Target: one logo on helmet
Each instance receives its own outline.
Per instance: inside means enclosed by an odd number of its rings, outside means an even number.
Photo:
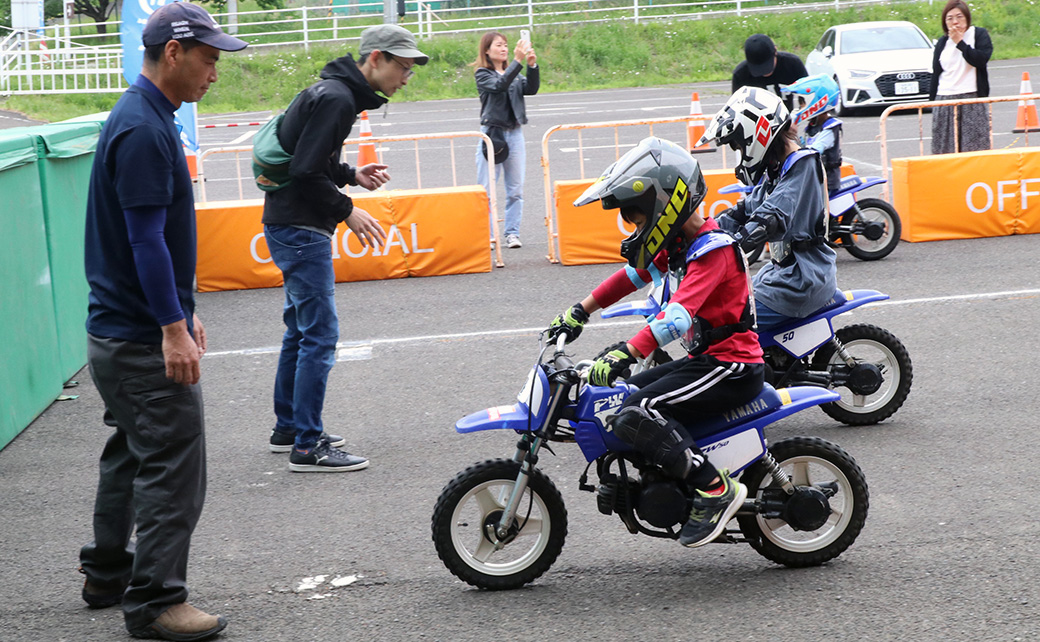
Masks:
[[[632,188],[635,192],[640,193],[644,190],[644,184],[641,180],[637,180],[632,184]]]
[[[762,114],[758,119],[756,126],[755,139],[761,146],[765,147],[769,141],[770,125],[768,119]]]
[[[815,115],[825,108],[828,101],[827,96],[822,96],[820,99],[802,111],[795,123],[795,125],[806,119]]]
[[[689,197],[689,192],[686,184],[681,178],[677,178],[675,188],[662,214],[647,240],[646,247],[651,256],[655,255],[660,249],[676,221],[680,212],[684,209]]]

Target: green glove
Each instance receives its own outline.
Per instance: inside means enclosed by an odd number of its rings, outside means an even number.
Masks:
[[[588,380],[592,385],[601,386],[613,386],[615,381],[625,369],[634,364],[637,360],[629,353],[627,346],[609,352],[595,361],[589,371]]]
[[[589,319],[589,315],[584,309],[580,302],[575,304],[570,308],[556,317],[551,323],[548,329],[550,341],[555,341],[561,333],[566,336],[566,344],[574,340],[580,335],[585,324]]]

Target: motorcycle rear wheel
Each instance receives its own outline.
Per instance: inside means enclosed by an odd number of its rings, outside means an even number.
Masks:
[[[842,215],[841,226],[850,228],[859,223],[881,223],[885,229],[880,239],[871,241],[865,235],[851,234],[842,234],[842,246],[855,258],[866,261],[878,260],[888,256],[896,247],[901,237],[901,221],[895,209],[886,201],[876,198],[864,198]]]
[[[904,403],[911,388],[913,377],[912,363],[908,352],[899,339],[884,329],[868,324],[855,324],[838,329],[834,334],[858,362],[872,363],[879,367],[884,378],[880,389],[869,395],[857,395],[845,387],[835,389],[841,396],[841,400],[821,405],[821,410],[834,419],[851,426],[869,425],[878,423],[894,414]],[[831,343],[826,343],[813,355],[812,366],[814,370],[829,370],[832,366],[845,365]]]
[[[550,568],[562,550],[567,531],[567,514],[561,494],[549,478],[536,468],[531,471],[527,487],[518,507],[507,543],[498,550],[485,531],[485,525],[497,521],[509,498],[519,473],[520,465],[511,459],[494,459],[468,467],[446,485],[436,503],[432,519],[432,535],[439,557],[452,573],[470,585],[489,590],[506,590],[519,588],[539,577]]]
[[[780,441],[769,447],[769,451],[780,467],[790,476],[796,487],[817,486],[832,483],[837,492],[828,499],[830,512],[825,523],[815,530],[796,530],[780,517],[768,518],[762,514],[737,516],[740,528],[750,545],[761,555],[774,562],[790,567],[818,566],[840,555],[855,541],[864,526],[869,506],[869,493],[864,474],[851,455],[835,444],[819,438],[797,437]],[[767,488],[774,496],[782,491],[764,461],[759,461],[742,474],[741,481],[748,489],[748,500],[761,500]]]

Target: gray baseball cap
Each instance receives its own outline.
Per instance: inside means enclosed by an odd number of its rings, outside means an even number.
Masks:
[[[171,40],[195,40],[223,51],[237,51],[246,47],[248,43],[223,32],[219,25],[205,9],[185,1],[176,1],[161,6],[152,13],[142,31],[142,41],[145,46],[163,45]]]
[[[418,50],[414,36],[406,29],[397,25],[389,24],[382,24],[364,30],[361,35],[359,55],[364,56],[375,50],[388,53],[399,57],[414,59],[416,64],[425,65],[429,59],[427,55]]]

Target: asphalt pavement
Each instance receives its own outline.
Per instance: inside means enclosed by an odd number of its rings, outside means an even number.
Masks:
[[[672,542],[629,535],[617,518],[598,514],[593,496],[576,488],[585,461],[574,446],[543,455],[539,465],[560,488],[568,509],[568,541],[554,567],[526,589],[501,593],[478,591],[455,579],[438,560],[430,535],[430,519],[439,490],[459,471],[478,460],[512,456],[516,435],[499,432],[458,435],[454,421],[483,407],[511,403],[537,355],[537,332],[618,266],[564,267],[547,262],[537,141],[551,125],[687,113],[690,91],[698,91],[708,114],[725,100],[725,83],[703,85],[542,95],[529,99],[527,202],[522,249],[505,251],[507,266],[486,274],[338,284],[341,339],[352,347],[332,370],[325,413],[327,429],[347,436],[348,448],[372,459],[369,470],[337,475],[292,474],[285,456],[267,452],[282,297],[280,289],[199,294],[198,311],[209,333],[210,352],[202,362],[209,451],[209,489],[206,508],[194,538],[189,576],[192,604],[230,618],[224,639],[250,641],[535,639],[540,640],[913,640],[1040,640],[1040,572],[1032,483],[1040,483],[1032,323],[1040,314],[1036,235],[900,245],[887,259],[869,264],[839,253],[839,285],[887,292],[892,300],[840,317],[839,324],[872,323],[891,331],[906,344],[914,363],[914,386],[902,410],[878,426],[849,429],[816,410],[804,411],[768,429],[769,440],[809,434],[837,442],[857,459],[870,485],[870,510],[865,529],[851,549],[823,567],[797,570],[779,567],[742,545],[712,545],[689,551]],[[0,454],[0,588],[0,641],[125,639],[118,610],[88,611],[79,597],[78,548],[88,539],[98,457],[109,431],[101,422],[102,405],[86,371],[81,371],[75,400],[56,402]],[[376,134],[472,130],[479,108],[473,100],[391,104],[386,118],[373,114]],[[879,161],[876,112],[845,118],[845,155],[866,175]],[[613,134],[581,140],[603,146],[578,155],[575,134],[560,137],[558,166],[573,179],[583,157],[592,176],[613,158]],[[596,318],[573,347],[576,357],[587,357],[637,331],[637,324]],[[991,65],[994,94],[1015,94],[1020,73],[1039,67],[1033,59]],[[401,188],[417,177],[405,162],[415,151],[390,147],[391,172]],[[896,137],[909,149],[917,147],[917,116],[902,116]],[[203,130],[206,144],[228,144],[246,132],[232,128]],[[434,161],[421,175],[424,185],[450,179],[447,164]],[[1010,124],[995,130],[998,147],[1010,143]],[[240,122],[257,116],[237,114],[203,122]],[[460,177],[473,166],[458,150]],[[214,189],[231,189],[232,181],[213,181]],[[720,164],[719,153],[701,157]]]

